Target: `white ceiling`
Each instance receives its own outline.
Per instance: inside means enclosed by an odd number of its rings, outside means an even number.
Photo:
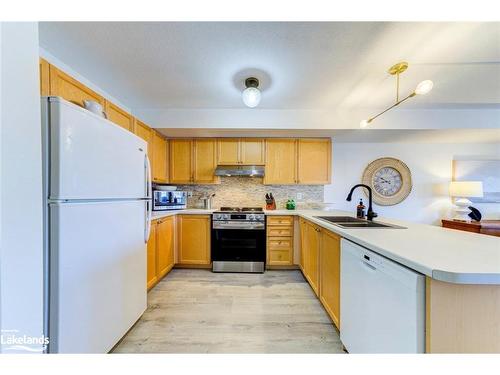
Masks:
[[[156,23],[134,22],[90,22],[70,23],[42,22],[40,26],[40,43],[43,48],[123,102],[135,111],[168,109],[242,109],[241,94],[244,78],[253,74],[262,80],[262,102],[258,109],[310,109],[317,110],[381,108],[395,99],[395,79],[386,73],[387,67],[400,60],[407,60],[411,66],[401,77],[402,94],[409,93],[422,79],[433,79],[435,86],[431,94],[406,102],[404,108],[427,109],[466,109],[500,108],[500,23],[447,23],[303,22],[241,23],[164,22]]]

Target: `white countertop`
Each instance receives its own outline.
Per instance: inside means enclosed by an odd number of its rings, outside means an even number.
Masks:
[[[161,211],[153,211],[152,214],[152,220],[154,220],[162,218],[179,214],[188,215],[188,214],[199,215],[208,215],[213,213],[217,209],[204,210],[206,209],[185,209],[181,210]]]
[[[343,228],[317,218],[314,216],[354,216],[349,212],[342,211],[300,210],[265,210],[265,215],[296,215],[304,218],[343,237],[432,278],[447,282],[465,284],[500,284],[500,238],[492,236],[461,231],[434,226],[384,218],[377,218],[373,220],[406,227],[406,229],[382,228],[373,228],[349,229]],[[163,213],[153,213],[153,219],[177,214],[211,214],[214,210],[189,209]]]
[[[383,218],[377,218],[373,220],[406,227],[406,229],[376,228],[346,229],[314,217],[316,216],[353,216],[351,212],[339,211],[299,210],[298,211],[280,210],[266,211],[266,215],[287,215],[294,214],[305,218],[354,242],[419,272],[438,280],[454,283],[467,284],[500,284],[500,238],[492,236],[449,229],[430,225]]]

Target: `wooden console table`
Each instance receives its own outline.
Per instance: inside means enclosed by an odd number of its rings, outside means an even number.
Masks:
[[[483,220],[479,222],[467,222],[457,221],[446,219],[442,219],[442,227],[472,232],[496,236],[500,236],[500,220]]]

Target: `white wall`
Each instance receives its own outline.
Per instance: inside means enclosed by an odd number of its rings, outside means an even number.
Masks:
[[[452,161],[455,156],[486,155],[500,158],[500,145],[493,143],[486,144],[404,143],[333,143],[332,184],[325,187],[324,196],[325,202],[334,202],[336,208],[354,211],[360,197],[365,197],[360,189],[353,196],[353,202],[344,201],[352,185],[361,182],[362,173],[369,162],[381,157],[396,157],[407,164],[412,174],[413,188],[409,196],[400,204],[393,206],[374,206],[374,210],[382,216],[439,225],[441,218],[448,216],[452,205],[448,192],[448,186],[452,176]],[[500,204],[474,204],[483,212],[483,217],[500,219]]]
[[[1,152],[0,157],[1,179],[0,290],[0,329],[5,330],[18,330],[17,335],[40,336],[43,332],[43,305],[42,204],[41,145],[41,135],[38,60],[38,23],[2,23],[0,25],[1,33],[1,106]],[[7,346],[1,346],[1,351],[11,353]]]

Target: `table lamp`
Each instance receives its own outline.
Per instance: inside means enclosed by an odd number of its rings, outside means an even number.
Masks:
[[[473,203],[467,198],[472,197],[483,197],[483,187],[481,181],[452,181],[450,184],[450,196],[455,197],[455,215],[452,220],[463,221],[470,221],[468,214],[470,210],[468,207]]]

